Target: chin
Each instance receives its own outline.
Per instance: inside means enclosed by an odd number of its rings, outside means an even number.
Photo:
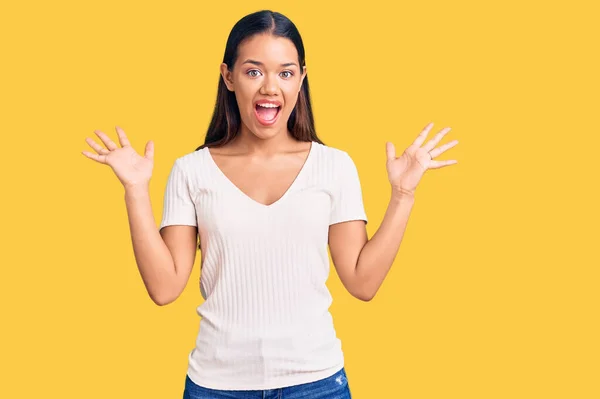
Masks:
[[[265,129],[264,127],[260,127],[256,130],[252,131],[253,134],[258,138],[266,140],[266,139],[270,139],[277,136],[280,132],[279,130],[271,126]]]

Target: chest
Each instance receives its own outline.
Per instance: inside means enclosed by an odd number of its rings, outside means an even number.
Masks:
[[[299,175],[303,165],[302,159],[294,158],[289,158],[283,161],[274,161],[252,162],[241,160],[230,160],[228,161],[217,158],[215,160],[220,171],[221,176],[226,180],[225,184],[229,184],[234,187],[242,194],[259,204],[267,206],[274,204],[285,195],[285,194],[292,186]]]
[[[202,160],[202,177],[194,181],[195,201],[200,233],[205,238],[205,242],[220,242],[222,246],[231,245],[250,245],[258,239],[268,242],[275,242],[280,239],[306,242],[311,244],[326,245],[334,193],[331,175],[321,171],[322,160],[318,147],[311,147],[311,151],[267,160],[255,160],[238,157],[220,156],[216,153],[214,159],[205,147]]]
[[[210,179],[204,179],[195,191],[194,199],[198,220],[199,234],[203,243],[217,242],[223,247],[230,245],[250,245],[257,240],[274,243],[278,240],[301,242],[312,245],[326,245],[334,196],[331,183],[315,174],[313,168],[304,169],[295,176],[284,171],[271,170],[264,172],[259,169],[251,168],[243,174],[231,173],[228,178],[215,172]]]

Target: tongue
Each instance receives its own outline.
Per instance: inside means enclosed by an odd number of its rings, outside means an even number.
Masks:
[[[270,120],[274,119],[278,111],[278,108],[268,108],[260,106],[257,106],[257,113],[260,118],[264,120]]]

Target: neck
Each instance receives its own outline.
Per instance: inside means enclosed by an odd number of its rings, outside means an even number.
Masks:
[[[268,137],[260,137],[250,131],[243,123],[239,134],[230,143],[231,147],[236,149],[238,151],[255,156],[262,156],[267,157],[291,150],[297,147],[298,140],[293,137],[286,127],[277,133]]]

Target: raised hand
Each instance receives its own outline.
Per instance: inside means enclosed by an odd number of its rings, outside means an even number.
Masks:
[[[98,144],[93,139],[85,137],[86,142],[95,150],[97,154],[86,151],[82,151],[83,155],[102,164],[109,165],[125,188],[136,186],[141,186],[148,185],[152,174],[154,159],[154,145],[151,140],[146,143],[144,156],[139,155],[131,145],[124,132],[119,126],[115,126],[121,147],[118,147],[104,132],[97,130],[93,130],[107,147],[105,148]]]
[[[403,153],[400,157],[396,157],[394,144],[390,142],[386,142],[387,162],[386,166],[388,174],[388,178],[394,190],[403,194],[414,195],[417,185],[421,179],[426,170],[440,168],[457,163],[457,160],[436,161],[432,159],[458,144],[458,140],[447,143],[437,148],[434,148],[441,139],[450,131],[449,127],[443,129],[438,133],[422,147],[421,146],[434,124],[430,122],[422,131],[415,140]]]

